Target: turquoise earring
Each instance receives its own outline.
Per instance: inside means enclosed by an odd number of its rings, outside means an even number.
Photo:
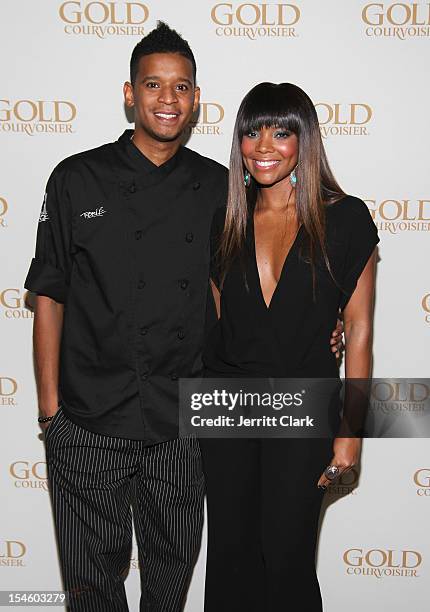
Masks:
[[[297,177],[296,173],[297,165],[296,166],[292,171],[290,174],[290,182],[292,187],[295,188],[297,184]]]
[[[244,178],[244,184],[247,189],[250,186],[251,182],[251,177],[250,173],[246,170],[245,169]]]

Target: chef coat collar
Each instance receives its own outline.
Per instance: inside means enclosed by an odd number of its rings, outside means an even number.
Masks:
[[[137,171],[143,174],[152,174],[159,177],[165,176],[171,172],[177,165],[182,155],[182,144],[176,153],[164,163],[159,166],[155,164],[142,153],[133,142],[131,138],[134,132],[132,129],[126,129],[118,140],[119,144],[124,148],[128,157]]]

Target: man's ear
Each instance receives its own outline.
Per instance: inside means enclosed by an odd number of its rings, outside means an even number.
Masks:
[[[124,100],[127,107],[132,108],[134,105],[134,97],[133,88],[132,84],[128,81],[126,83],[125,81],[123,88]]]
[[[197,111],[199,105],[200,99],[200,87],[196,86],[194,92],[193,112],[193,113]]]

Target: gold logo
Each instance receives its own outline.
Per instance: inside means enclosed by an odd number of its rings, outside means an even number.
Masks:
[[[254,40],[266,37],[297,37],[296,27],[301,15],[299,7],[294,4],[242,3],[238,5],[231,3],[218,3],[211,8],[211,18],[215,26],[215,32],[217,36],[232,37],[242,37]]]
[[[8,210],[8,203],[6,199],[2,197],[0,197],[0,227],[7,227],[6,219],[5,217],[6,213]]]
[[[50,101],[23,99],[15,101],[7,99],[0,99],[0,130],[4,132],[23,133],[32,136],[39,133],[50,134],[54,133],[69,134],[74,132],[72,123],[77,114],[77,108],[72,102],[59,100]]]
[[[426,403],[430,396],[430,387],[426,382],[420,381],[411,381],[403,378],[401,381],[380,380],[372,384],[371,391],[371,409],[375,412],[379,412],[385,414],[400,414],[421,413],[425,411]]]
[[[430,497],[430,468],[419,468],[414,474],[413,478],[414,482],[417,487],[417,495],[420,496]]]
[[[426,37],[430,36],[430,3],[371,3],[367,4],[363,7],[361,16],[365,26],[365,35],[371,37],[388,37],[397,38],[403,40],[410,37]]]
[[[25,488],[48,490],[48,485],[46,469],[46,462],[42,461],[31,463],[25,459],[20,461],[16,461],[11,464],[9,470],[10,474],[14,480],[14,486],[21,489]]]
[[[22,319],[33,318],[33,312],[25,307],[29,300],[28,292],[26,292],[22,295],[20,289],[14,288],[7,288],[0,292],[0,304],[3,308],[4,316],[9,319]]]
[[[107,2],[95,1],[91,2],[67,1],[61,4],[59,8],[59,17],[64,23],[64,33],[71,35],[90,35],[102,38],[118,35],[138,36],[142,37],[146,33],[142,24],[149,19],[149,8],[141,2]]]
[[[0,566],[19,567],[25,566],[24,562],[27,549],[26,545],[21,541],[7,540],[0,540]]]
[[[392,234],[407,231],[430,231],[430,200],[426,199],[386,199],[382,200],[370,199],[365,199],[366,202],[377,227],[381,231],[386,231]]]
[[[315,104],[320,126],[321,134],[324,139],[330,136],[368,136],[368,127],[373,115],[372,109],[368,104],[360,103],[355,103],[345,104],[320,102]]]
[[[221,135],[222,133],[221,128],[225,113],[223,106],[221,104],[213,102],[201,102],[199,106],[199,113],[196,121],[192,121],[190,125],[191,133],[194,135]]]
[[[343,560],[346,566],[346,574],[353,575],[372,576],[378,578],[389,577],[418,577],[416,568],[420,566],[422,562],[422,554],[417,551],[411,550],[404,550],[398,551],[390,549],[373,549],[365,550],[361,548],[352,548],[345,551],[343,555]]]
[[[425,315],[425,321],[426,323],[430,323],[430,293],[424,295],[421,301],[421,305],[424,311]]]
[[[18,388],[18,385],[16,380],[10,377],[0,377],[0,406],[16,406],[17,404],[15,396]]]

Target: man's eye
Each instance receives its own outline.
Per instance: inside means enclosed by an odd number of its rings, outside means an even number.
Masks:
[[[149,82],[145,85],[149,88],[154,88],[158,87],[158,83],[154,82]]]
[[[180,84],[176,87],[181,91],[186,91],[188,90],[188,86],[184,84]]]

